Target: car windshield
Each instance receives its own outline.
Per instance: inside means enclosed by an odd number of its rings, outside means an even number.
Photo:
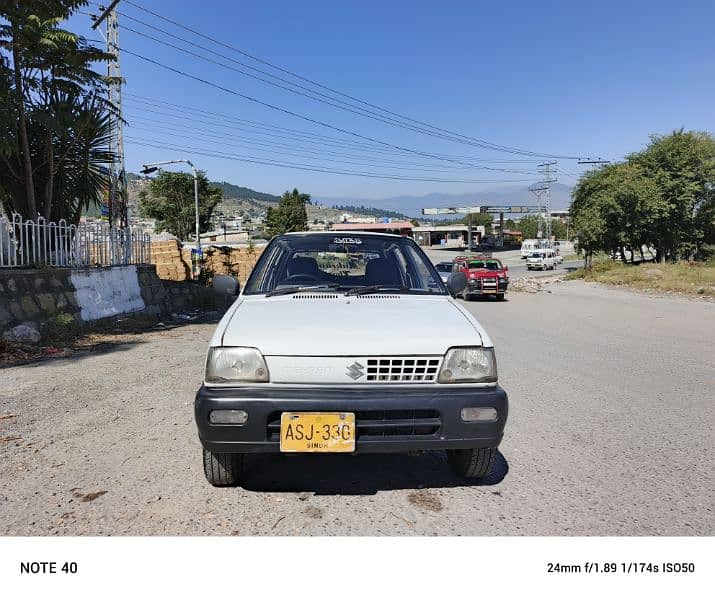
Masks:
[[[440,263],[436,265],[436,268],[438,272],[451,272],[452,268],[452,264],[448,263]]]
[[[469,261],[468,266],[471,269],[481,269],[485,268],[485,264],[484,261],[478,260],[474,261]]]
[[[277,294],[289,292],[293,289],[328,287],[353,293],[392,290],[402,293],[419,294],[448,294],[447,290],[431,263],[415,243],[409,238],[399,237],[355,234],[351,235],[314,233],[278,236],[274,238],[261,255],[245,287],[244,294]]]
[[[501,265],[499,261],[494,260],[490,260],[486,262],[486,268],[491,271],[497,271],[501,270]]]
[[[529,258],[541,258],[542,256],[543,255],[539,252],[532,252],[529,256]]]

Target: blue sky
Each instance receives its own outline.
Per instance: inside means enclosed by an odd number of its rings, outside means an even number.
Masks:
[[[211,2],[147,0],[139,4],[216,39],[323,84],[404,115],[475,138],[541,153],[617,159],[646,145],[650,133],[666,133],[676,128],[715,130],[715,66],[715,2],[520,2],[286,1],[247,2],[222,0]],[[248,95],[323,122],[423,154],[394,153],[386,146],[372,154],[363,141],[292,117],[154,66],[126,53],[122,55],[127,119],[126,165],[136,172],[144,162],[188,156],[213,179],[225,180],[275,194],[295,186],[318,197],[382,197],[433,192],[462,193],[529,183],[537,179],[533,162],[510,163],[481,161],[525,160],[523,156],[484,150],[376,122],[264,84],[236,72],[165,47],[126,29],[130,27],[186,48],[190,47],[127,18],[134,17],[260,69],[271,69],[147,14],[123,0],[120,4],[121,47]],[[256,122],[346,140],[302,145],[284,138],[282,151],[263,142],[274,140],[221,118],[192,116],[143,102],[138,95]],[[200,155],[198,150],[372,173],[475,181],[490,180],[494,183],[464,183],[396,181],[311,172]],[[560,182],[570,184],[582,169],[572,160],[558,160]],[[75,15],[71,27],[93,38],[87,16]],[[480,165],[526,172],[516,173],[471,168],[478,159]],[[457,163],[425,157],[425,153],[460,157]],[[234,67],[239,66],[214,55],[210,57]],[[139,146],[139,139],[159,147]]]

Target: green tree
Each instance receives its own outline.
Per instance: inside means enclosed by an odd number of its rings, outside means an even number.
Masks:
[[[93,69],[94,64],[108,60],[112,56],[89,44],[82,37],[60,28],[59,24],[78,8],[87,4],[86,0],[39,0],[32,2],[2,1],[0,7],[0,69],[0,184],[4,209],[34,219],[39,214],[46,218],[74,220],[78,206],[95,203],[107,182],[107,166],[112,157],[108,150],[106,131],[109,104],[102,96],[108,79]]]
[[[140,209],[144,216],[155,219],[157,231],[166,231],[186,241],[195,230],[195,205],[193,176],[188,173],[161,171],[151,182],[148,189],[139,193]],[[200,232],[208,231],[213,210],[223,197],[220,189],[210,184],[204,172],[198,172],[198,179]]]
[[[659,230],[667,208],[656,183],[638,164],[618,163],[590,171],[581,178],[575,188],[570,212],[579,240],[579,246],[585,249],[587,245],[593,251],[619,251],[625,262],[625,249],[629,248],[633,252],[641,250],[642,246],[653,246],[660,251],[663,242]]]
[[[487,213],[477,213],[471,215],[471,222],[473,226],[484,226],[486,235],[492,233],[492,229],[493,219],[492,215]],[[469,214],[461,220],[462,223],[467,224],[469,223]]]
[[[535,215],[526,215],[519,220],[518,225],[518,230],[522,232],[523,239],[537,239],[538,227],[540,217]]]
[[[303,231],[307,230],[307,214],[305,206],[310,203],[310,194],[300,193],[296,187],[292,192],[286,191],[281,198],[277,207],[269,207],[266,212],[265,225],[267,233],[271,236],[277,235],[288,232]]]
[[[711,134],[703,132],[685,132],[681,129],[666,136],[651,136],[651,142],[645,150],[628,156],[628,162],[641,168],[643,173],[652,180],[660,191],[665,206],[654,227],[659,240],[659,257],[662,261],[668,258],[674,260],[680,256],[688,257],[700,250],[703,244],[714,243],[713,219],[715,212],[715,139]]]
[[[566,226],[561,220],[557,219],[552,219],[551,224],[551,233],[555,240],[561,240],[566,239],[567,229],[566,231]]]

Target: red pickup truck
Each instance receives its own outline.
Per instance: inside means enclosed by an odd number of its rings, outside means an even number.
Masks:
[[[453,260],[453,271],[463,271],[469,282],[462,295],[466,301],[478,296],[494,295],[499,300],[503,300],[507,291],[509,281],[508,274],[508,268],[497,259],[489,257],[477,256],[470,257],[460,256]]]

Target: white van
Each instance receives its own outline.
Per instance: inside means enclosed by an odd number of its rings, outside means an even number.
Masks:
[[[540,248],[541,241],[537,239],[527,239],[522,241],[521,248],[521,257],[522,259],[526,258],[534,251]]]
[[[555,268],[557,263],[557,256],[555,251],[550,248],[544,248],[540,249],[537,249],[531,252],[527,257],[527,270],[538,269],[543,270]]]

